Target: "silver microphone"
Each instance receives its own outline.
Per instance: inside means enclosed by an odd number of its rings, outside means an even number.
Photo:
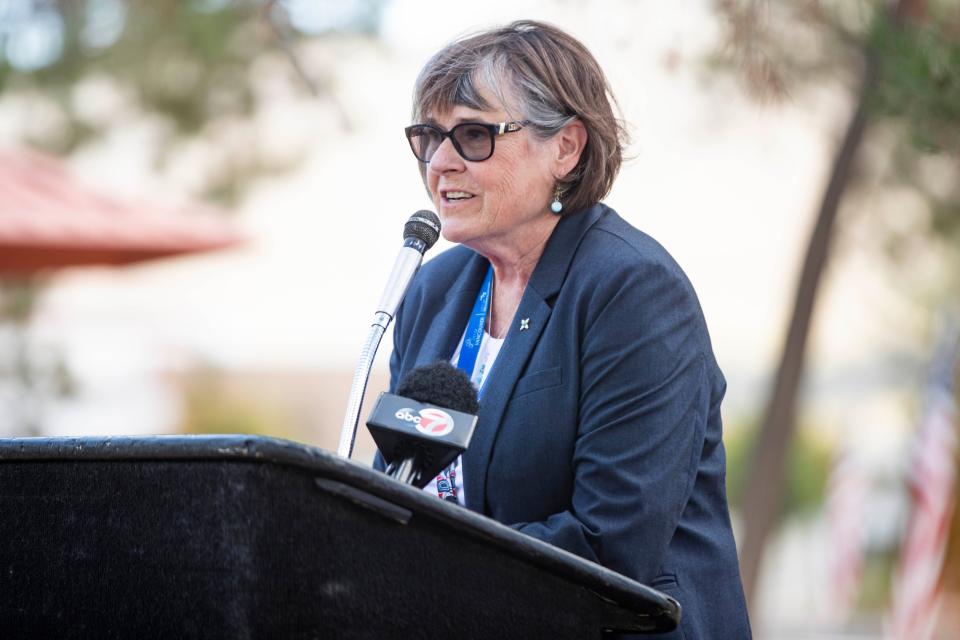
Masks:
[[[436,214],[427,210],[421,210],[411,216],[404,227],[404,243],[395,261],[377,308],[373,324],[381,325],[385,329],[394,316],[414,275],[418,270],[425,252],[434,245],[440,234],[440,221]]]
[[[441,225],[438,216],[429,210],[421,210],[412,215],[404,226],[404,243],[395,261],[383,293],[377,307],[368,337],[364,345],[353,379],[346,413],[342,427],[337,455],[348,459],[352,454],[363,397],[376,352],[383,334],[393,317],[422,261],[423,255],[439,238]]]

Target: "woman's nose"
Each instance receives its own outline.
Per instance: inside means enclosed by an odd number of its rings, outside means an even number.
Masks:
[[[429,169],[437,173],[445,173],[451,171],[456,171],[463,170],[464,166],[463,160],[454,147],[451,139],[445,137],[434,153],[429,163]]]

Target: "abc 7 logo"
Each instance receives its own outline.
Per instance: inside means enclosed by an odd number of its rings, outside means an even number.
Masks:
[[[406,422],[412,422],[418,432],[434,437],[441,437],[450,433],[454,427],[454,422],[452,416],[446,412],[439,409],[429,407],[422,409],[418,412],[408,408],[404,408],[400,409],[395,413],[395,417]]]

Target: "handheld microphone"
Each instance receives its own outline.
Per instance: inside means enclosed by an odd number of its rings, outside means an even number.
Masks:
[[[413,369],[401,381],[397,388],[397,394],[381,394],[367,422],[367,426],[387,465],[386,474],[422,489],[443,469],[450,465],[468,447],[476,425],[479,406],[476,390],[465,373],[447,362],[442,361]]]
[[[342,427],[337,454],[348,459],[352,454],[363,397],[376,352],[383,334],[393,317],[422,261],[423,254],[436,242],[440,233],[440,220],[433,212],[422,209],[409,218],[404,227],[404,243],[395,261],[375,314],[367,340],[362,349],[360,359],[355,370],[346,413]]]

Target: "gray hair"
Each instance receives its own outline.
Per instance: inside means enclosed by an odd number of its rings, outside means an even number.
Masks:
[[[559,181],[558,187],[564,194],[564,213],[576,213],[597,202],[608,193],[621,164],[626,135],[622,123],[614,114],[615,101],[604,74],[589,51],[576,39],[555,27],[534,21],[517,21],[505,27],[472,35],[449,44],[431,58],[418,76],[414,90],[413,117],[416,122],[459,105],[480,110],[502,106],[513,118],[525,120],[535,136],[542,140],[549,139],[575,119],[580,119],[586,128],[588,140],[577,166]],[[492,105],[483,95],[491,92],[501,105]]]

